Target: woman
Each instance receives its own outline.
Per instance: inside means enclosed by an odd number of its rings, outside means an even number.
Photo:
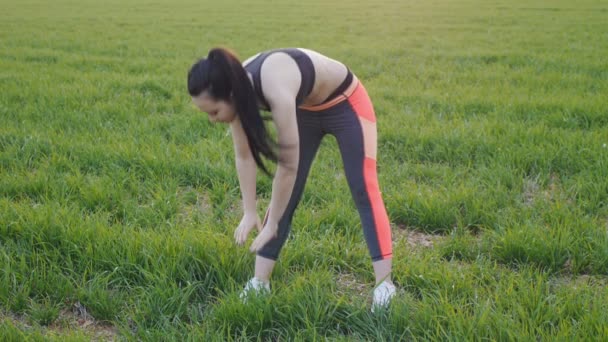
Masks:
[[[242,194],[244,214],[234,235],[237,244],[242,245],[253,228],[258,227],[259,233],[249,249],[257,254],[255,264],[255,276],[246,284],[242,297],[252,292],[270,291],[269,279],[280,251],[288,235],[293,215],[301,196],[310,167],[323,136],[328,133],[335,136],[339,145],[348,183],[360,216],[376,279],[372,309],[387,306],[396,292],[391,280],[392,248],[390,225],[379,189],[376,171],[376,121],[373,107],[364,87],[344,64],[310,50],[295,48],[270,50],[257,54],[241,64],[234,54],[224,48],[215,48],[205,57],[193,65],[188,74],[188,89],[194,103],[201,111],[208,113],[210,121],[229,124],[232,132],[238,177]],[[273,180],[270,204],[263,222],[259,218],[256,207],[256,171],[258,167],[269,175],[263,159],[278,163]],[[270,138],[259,109],[271,112],[277,130],[278,142],[274,143]]]

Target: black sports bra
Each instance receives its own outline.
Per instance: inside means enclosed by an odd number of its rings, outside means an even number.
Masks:
[[[270,55],[277,52],[282,52],[287,54],[294,59],[297,64],[301,74],[301,83],[300,88],[296,97],[296,105],[299,106],[305,97],[309,95],[314,85],[315,79],[315,69],[310,57],[300,50],[296,48],[284,48],[266,51],[261,53],[253,60],[244,67],[252,76],[254,89],[258,98],[263,105],[265,110],[270,110],[270,107],[265,99],[261,83],[261,67],[266,58]]]

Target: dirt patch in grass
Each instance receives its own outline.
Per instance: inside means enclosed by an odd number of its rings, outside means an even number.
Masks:
[[[83,331],[87,335],[91,337],[93,341],[112,341],[116,340],[119,331],[113,326],[107,323],[96,320],[89,314],[84,306],[77,302],[71,308],[62,310],[58,319],[56,322],[49,326],[49,329],[56,331],[62,331],[62,329],[67,329],[68,331],[79,330]]]
[[[370,285],[364,282],[357,278],[354,274],[345,272],[337,274],[338,294],[341,295],[345,295],[348,297],[354,294],[358,295],[363,297],[368,295],[371,289]]]
[[[556,287],[573,287],[575,288],[583,286],[587,286],[601,288],[605,288],[608,284],[608,276],[590,275],[584,275],[574,276],[568,275],[570,276],[558,276],[553,278],[548,282],[552,285]]]
[[[102,322],[95,319],[87,313],[86,309],[79,303],[75,303],[72,307],[63,309],[55,321],[51,324],[47,326],[41,326],[31,322],[27,316],[20,316],[0,313],[1,320],[7,319],[11,321],[14,326],[25,332],[32,330],[37,331],[42,334],[52,333],[52,335],[58,335],[74,333],[81,333],[87,336],[90,341],[116,341],[118,338],[118,329],[107,322]]]
[[[208,194],[197,191],[193,188],[189,187],[184,189],[179,189],[177,196],[183,204],[181,205],[178,213],[179,221],[182,223],[189,223],[193,220],[195,215],[200,214],[207,214],[211,213],[212,207]]]
[[[393,243],[397,244],[401,243],[405,241],[407,245],[413,248],[431,248],[439,241],[445,237],[441,235],[431,234],[412,229],[401,225],[392,228],[393,239]]]
[[[545,189],[541,189],[541,185],[539,183],[537,178],[529,178],[524,181],[523,190],[523,200],[525,205],[529,206],[533,205],[536,201],[541,200],[549,202],[554,200],[561,192],[561,188],[559,176],[554,173],[550,175],[550,179]]]

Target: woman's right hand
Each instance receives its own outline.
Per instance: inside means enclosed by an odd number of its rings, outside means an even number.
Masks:
[[[251,230],[256,227],[259,233],[262,229],[262,227],[260,219],[257,213],[245,213],[234,234],[235,241],[237,245],[242,246],[246,241]]]

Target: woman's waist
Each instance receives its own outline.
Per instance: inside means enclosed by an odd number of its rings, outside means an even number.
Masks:
[[[321,111],[332,107],[346,100],[349,96],[353,94],[357,87],[359,83],[359,81],[355,75],[349,70],[348,71],[347,75],[342,83],[327,97],[325,101],[317,105],[309,106],[299,106],[298,108],[303,110],[312,111]]]

